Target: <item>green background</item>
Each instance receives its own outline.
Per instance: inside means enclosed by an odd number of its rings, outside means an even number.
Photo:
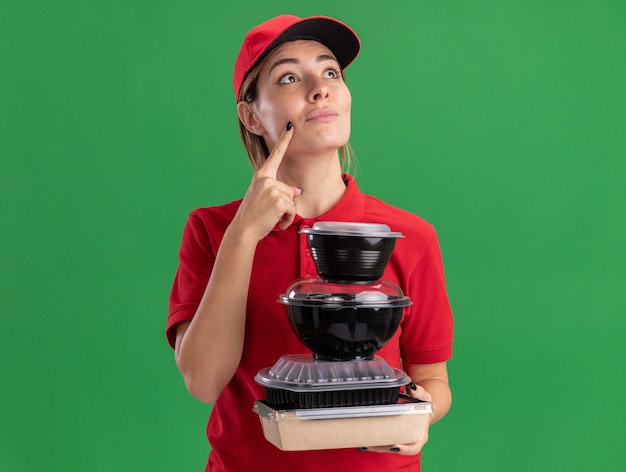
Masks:
[[[625,340],[624,270],[626,119],[626,4],[620,0],[415,1],[377,2],[323,0],[295,5],[294,1],[1,1],[0,8],[0,189],[2,220],[0,255],[2,313],[0,435],[0,470],[14,472],[43,470],[72,471],[203,470],[208,449],[204,433],[209,407],[188,396],[164,337],[168,298],[183,224],[190,209],[241,198],[252,175],[237,134],[231,71],[243,35],[253,25],[281,13],[334,15],[352,25],[362,38],[363,52],[347,74],[353,97],[353,142],[360,164],[356,178],[363,190],[427,218],[439,231],[456,321],[455,357],[449,364],[454,395],[453,411],[432,430],[423,461],[425,471],[609,471],[623,468]]]

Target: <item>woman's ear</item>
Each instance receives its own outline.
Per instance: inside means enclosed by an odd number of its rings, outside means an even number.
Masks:
[[[260,136],[264,135],[266,131],[258,119],[254,112],[252,104],[248,103],[244,101],[240,101],[237,105],[237,110],[238,116],[240,120],[243,124],[247,130],[256,135]]]

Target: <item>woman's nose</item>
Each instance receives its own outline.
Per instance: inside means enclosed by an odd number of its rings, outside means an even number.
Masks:
[[[309,98],[312,102],[316,102],[328,98],[329,93],[328,88],[323,79],[315,79],[311,85],[311,88],[309,94]]]

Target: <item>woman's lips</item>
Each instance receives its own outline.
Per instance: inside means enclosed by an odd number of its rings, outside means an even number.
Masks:
[[[320,108],[322,109],[317,109],[307,114],[304,121],[334,121],[338,116],[338,112],[331,108]]]

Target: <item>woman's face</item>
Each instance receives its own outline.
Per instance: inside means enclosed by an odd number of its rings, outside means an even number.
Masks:
[[[316,41],[308,40],[299,40],[286,43],[277,48],[262,67],[257,84],[257,97],[252,105],[255,117],[260,125],[258,133],[265,139],[267,146],[271,150],[289,121],[293,122],[295,132],[287,153],[298,154],[317,154],[335,150],[348,143],[350,132],[351,95],[343,79],[339,64],[329,49]]]

